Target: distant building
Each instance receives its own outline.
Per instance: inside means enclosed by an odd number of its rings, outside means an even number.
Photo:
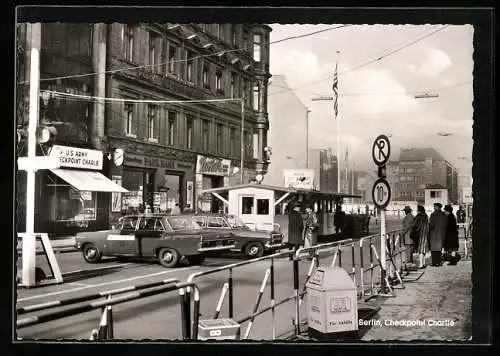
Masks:
[[[283,186],[283,173],[284,169],[306,169],[306,156],[307,152],[306,139],[307,121],[306,123],[307,108],[291,89],[288,85],[284,76],[280,75],[274,75],[268,86],[267,108],[269,121],[268,140],[267,139],[268,146],[272,148],[272,154],[267,173],[265,174],[263,184],[278,186]]]
[[[378,178],[376,172],[361,171],[355,172],[356,180],[355,178],[356,183],[355,185],[354,194],[361,196],[360,202],[364,203],[370,203],[373,201],[372,194],[373,185],[377,178]]]
[[[426,207],[431,207],[435,203],[440,203],[444,205],[448,203],[448,190],[443,185],[437,184],[431,184],[426,186],[424,190],[424,203]]]
[[[390,162],[387,166],[387,179],[391,185],[393,200],[408,201],[416,201],[422,204],[425,200],[425,190],[428,185],[433,184],[440,184],[448,190],[447,198],[455,205],[458,200],[458,181],[457,170],[451,163],[446,160],[433,148],[417,148],[413,149],[402,149],[400,153],[398,161]]]
[[[468,169],[460,169],[458,173],[458,185],[459,203],[466,203],[470,201],[470,192],[472,188],[472,177],[471,168],[466,168]]]
[[[323,191],[333,192],[337,192],[338,188],[337,183],[337,175],[338,165],[337,158],[332,152],[332,148],[327,148],[329,149],[321,150],[320,161],[321,165],[320,176],[320,189]]]

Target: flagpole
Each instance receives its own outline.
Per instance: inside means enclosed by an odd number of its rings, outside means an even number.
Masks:
[[[339,194],[341,191],[340,179],[341,175],[340,174],[341,170],[340,161],[341,163],[340,156],[340,128],[338,116],[338,112],[339,111],[335,110],[336,135],[336,139],[337,163],[338,167],[337,168],[337,190]],[[340,51],[337,51],[337,59],[335,69],[335,80],[337,80],[337,93],[338,91],[338,64]],[[334,95],[338,96],[338,94],[334,92]],[[335,96],[334,98],[335,102],[337,99]],[[337,105],[336,101],[334,105]]]

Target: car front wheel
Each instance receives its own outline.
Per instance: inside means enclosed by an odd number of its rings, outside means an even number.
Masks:
[[[158,255],[159,261],[162,266],[167,268],[171,268],[176,266],[179,262],[180,258],[179,254],[175,249],[169,248],[163,248],[159,251]]]
[[[250,242],[245,246],[244,251],[245,256],[249,258],[256,258],[261,257],[263,256],[265,251],[264,248],[263,244],[259,242]]]
[[[191,265],[201,265],[205,259],[206,257],[207,256],[199,255],[191,255],[193,256],[188,256],[186,257],[188,261]]]
[[[91,244],[86,244],[83,248],[83,256],[86,262],[91,263],[97,263],[101,261],[102,257],[102,255],[98,248],[93,244],[89,243]]]

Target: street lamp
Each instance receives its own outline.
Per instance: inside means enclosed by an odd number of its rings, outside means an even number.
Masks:
[[[306,169],[308,169],[309,159],[309,145],[308,143],[309,137],[308,133],[309,129],[309,114],[311,111],[308,107],[306,110]]]
[[[293,157],[289,156],[285,156],[285,159],[289,160],[293,160],[300,168],[301,164]]]

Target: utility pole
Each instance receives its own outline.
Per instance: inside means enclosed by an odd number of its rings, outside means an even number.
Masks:
[[[244,141],[244,132],[245,110],[245,97],[244,93],[241,99],[240,98],[241,106],[241,139],[240,150],[241,148],[240,155],[241,153],[240,161],[241,159],[240,166],[240,184],[244,184],[244,171],[243,173],[244,165],[245,148]]]
[[[41,23],[27,24],[31,29],[30,71],[29,88],[29,112],[28,135],[28,160],[36,157],[36,132],[38,124],[39,114],[39,96],[40,62],[41,30]],[[35,280],[36,244],[36,238],[34,232],[35,206],[36,170],[32,169],[27,169],[26,207],[26,234],[23,240],[23,245],[22,264],[23,262],[22,277],[23,283],[29,286],[33,284]]]
[[[309,114],[311,111],[308,107],[306,110],[306,169],[308,169],[309,165],[309,145],[308,140],[309,142],[309,136],[308,131],[309,133]]]

